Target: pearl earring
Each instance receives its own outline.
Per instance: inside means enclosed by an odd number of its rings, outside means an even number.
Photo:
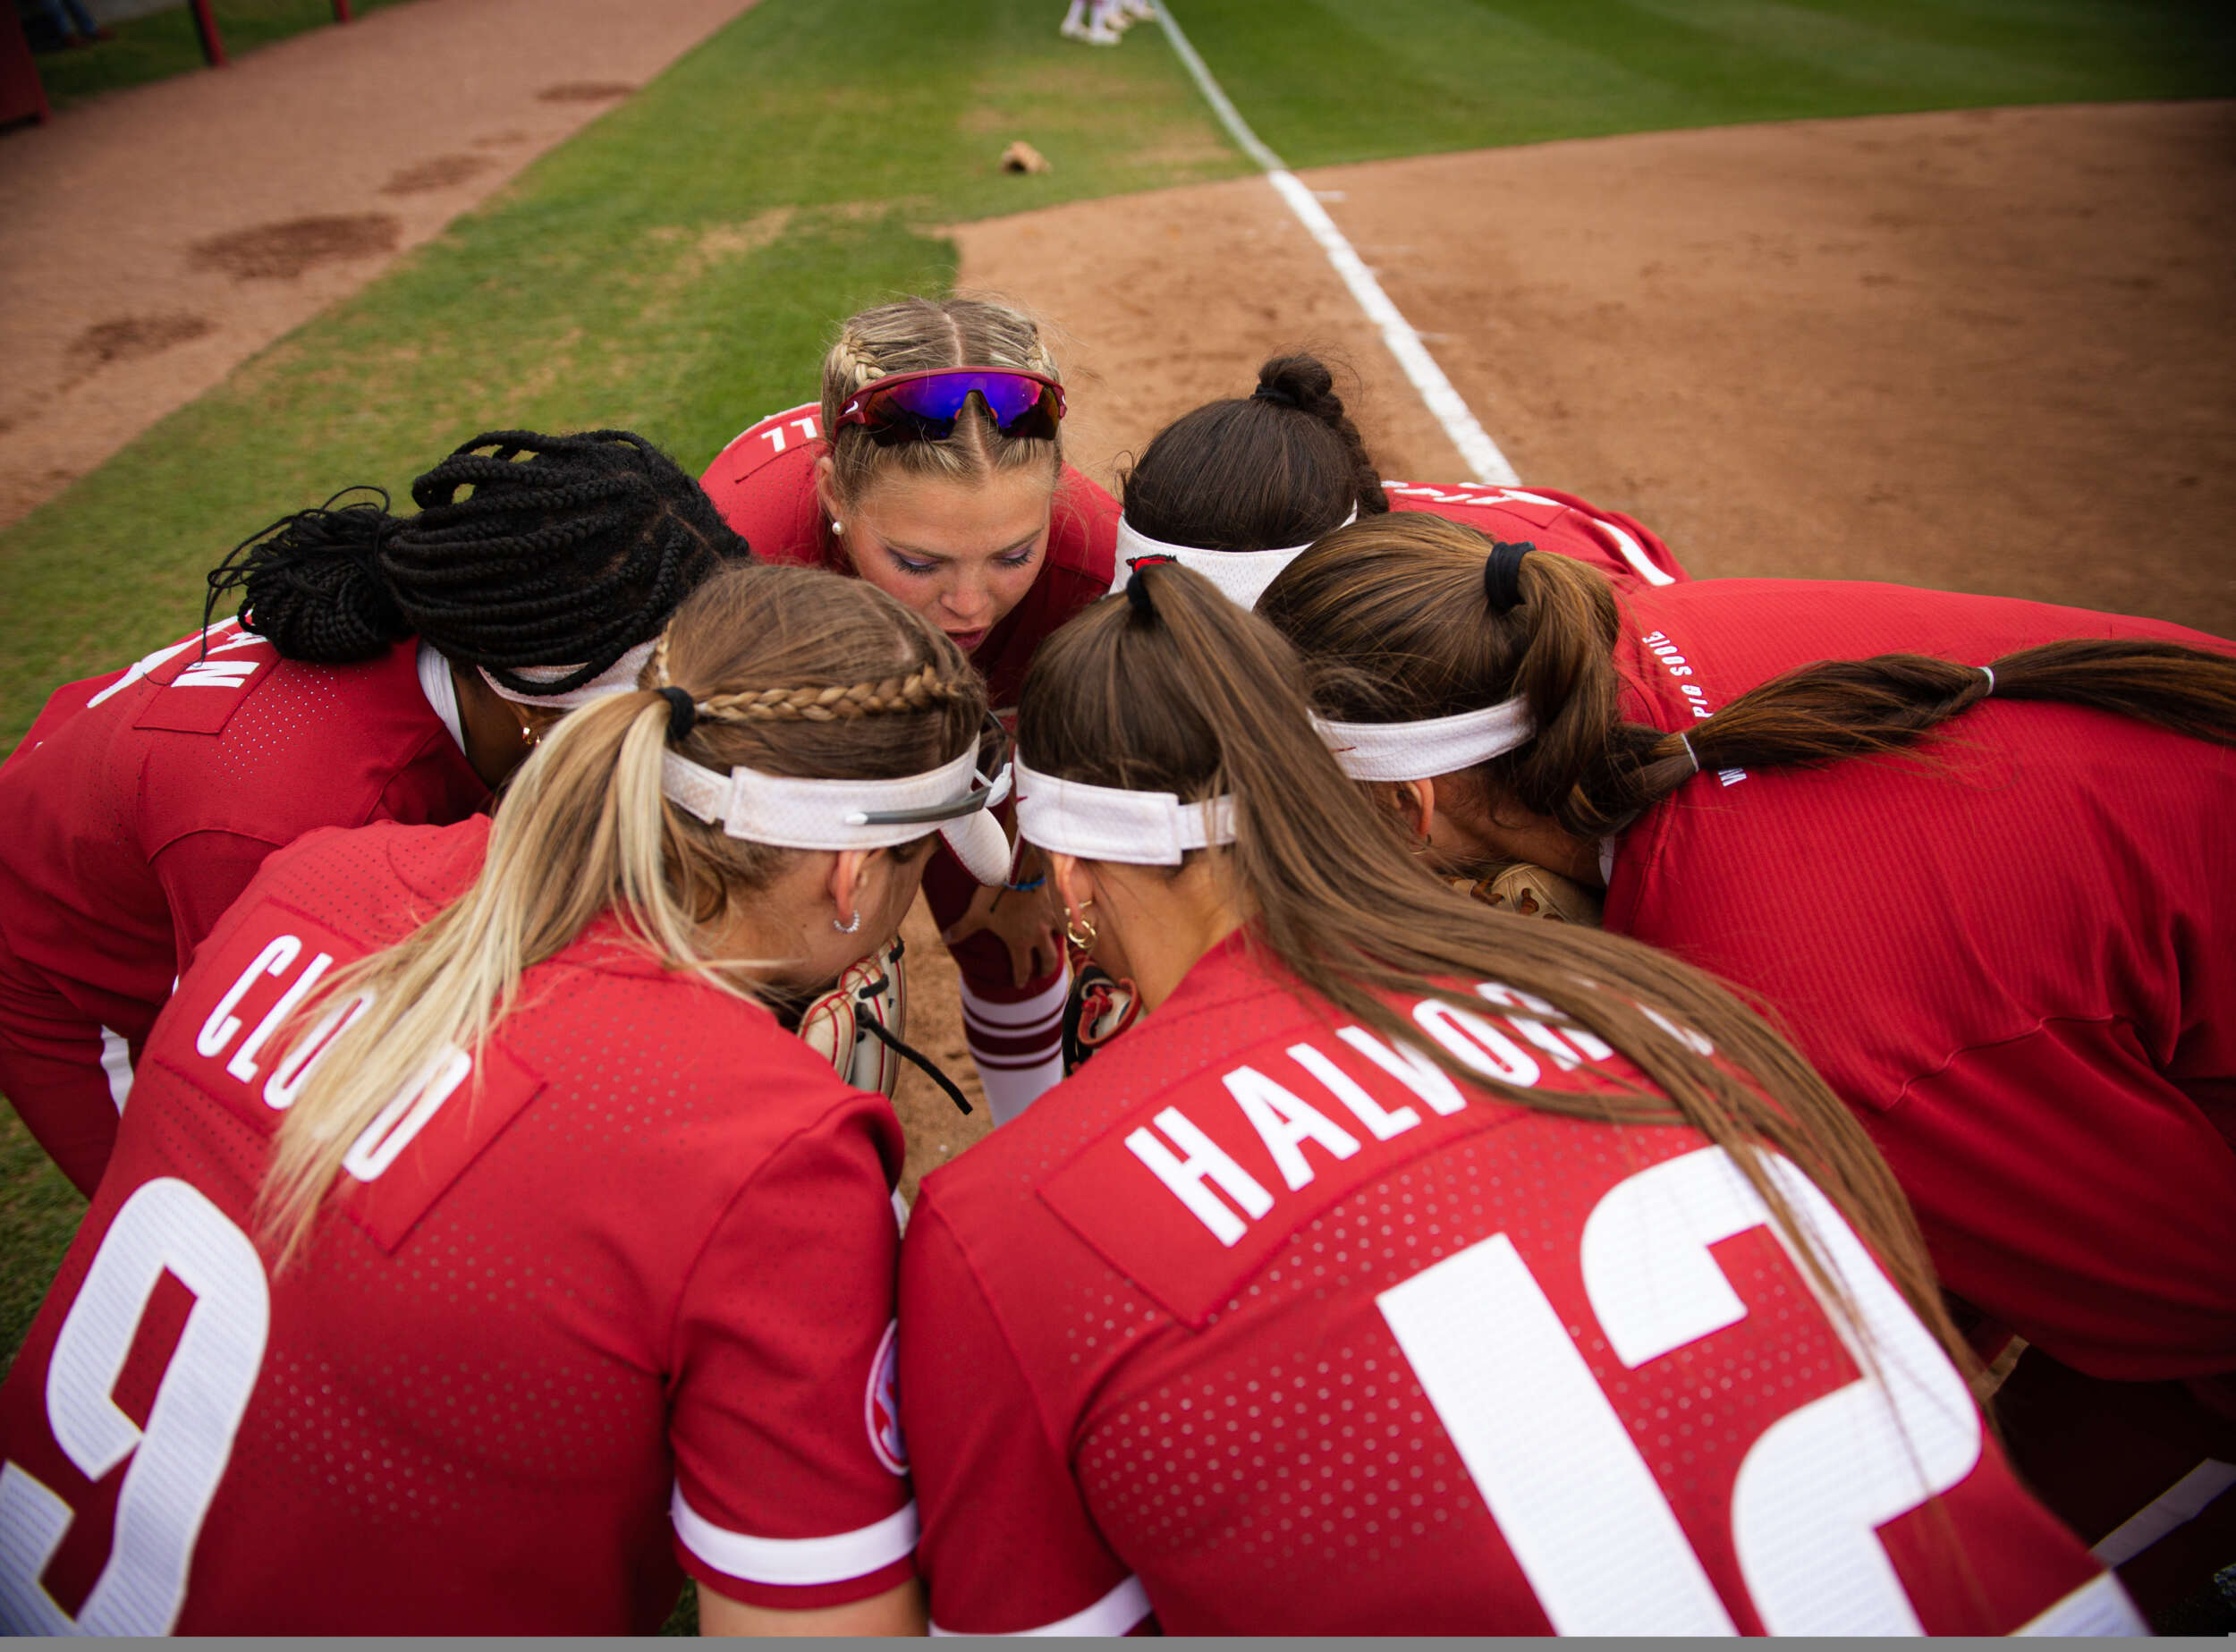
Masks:
[[[843,536],[844,532],[844,528],[843,523],[834,519],[831,522],[832,530],[834,535]]]

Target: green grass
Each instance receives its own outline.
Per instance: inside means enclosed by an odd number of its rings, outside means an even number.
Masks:
[[[110,25],[114,38],[86,48],[41,53],[37,64],[51,103],[59,110],[101,93],[204,69],[205,61],[189,10],[182,4]],[[335,24],[331,0],[217,0],[211,8],[228,57],[235,59],[309,29]],[[402,0],[354,0],[353,12],[359,16]]]
[[[1176,0],[1176,17],[1259,137],[1293,165],[1319,165],[1419,153],[1670,128],[1994,105],[2223,97],[2236,93],[2236,5],[2164,0]]]

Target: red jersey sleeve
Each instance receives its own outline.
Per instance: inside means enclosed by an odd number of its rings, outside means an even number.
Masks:
[[[265,839],[234,832],[212,830],[192,833],[173,841],[153,857],[150,863],[173,919],[179,975],[183,976],[203,939],[210,935],[219,919],[246,891],[277,845]]]
[[[919,1197],[902,1255],[901,1371],[924,1525],[921,1551],[936,1634],[1122,1635],[1150,1615],[1144,1586],[1106,1545],[1085,1506],[1071,1466],[958,1241],[927,1193]]]
[[[894,1404],[894,1295],[898,1233],[884,1145],[898,1146],[897,1126],[879,1131],[883,1098],[859,1094],[775,1153],[741,1191],[704,1250],[682,1297],[674,1334],[669,1436],[677,1470],[672,1509],[678,1557],[687,1571],[716,1593],[754,1605],[794,1609],[835,1605],[879,1594],[912,1575],[918,1522]]]
[[[701,484],[728,525],[745,538],[753,554],[763,561],[790,564],[823,565],[829,560],[825,527],[815,491],[815,461],[823,450],[817,405],[810,402],[774,413],[748,428],[725,446],[702,474]]]
[[[1383,483],[1393,512],[1422,512],[1444,517],[1504,541],[1528,540],[1540,549],[1587,562],[1620,580],[1661,586],[1689,581],[1690,576],[1662,539],[1638,519],[1554,489],[1484,487],[1445,487],[1393,481]]]

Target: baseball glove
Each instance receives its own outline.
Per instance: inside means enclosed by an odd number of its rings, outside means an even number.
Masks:
[[[860,1089],[878,1091],[891,1098],[897,1086],[902,1062],[889,1044],[864,1028],[868,1020],[898,1038],[905,1037],[907,993],[902,943],[897,936],[887,951],[868,956],[845,970],[832,988],[808,1004],[801,1015],[797,1035],[825,1056],[842,1078]]]
[[[1452,885],[1495,910],[1528,917],[1597,928],[1602,925],[1604,898],[1567,877],[1534,865],[1516,862],[1476,880],[1454,879]]]

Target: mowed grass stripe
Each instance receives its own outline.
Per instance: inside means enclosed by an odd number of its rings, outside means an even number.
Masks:
[[[1182,0],[1182,21],[1247,120],[1292,165],[1320,165],[1412,154],[1679,127],[1996,105],[2221,97],[2236,93],[2236,7],[2183,0],[1304,0],[1273,7],[1250,0]]]

